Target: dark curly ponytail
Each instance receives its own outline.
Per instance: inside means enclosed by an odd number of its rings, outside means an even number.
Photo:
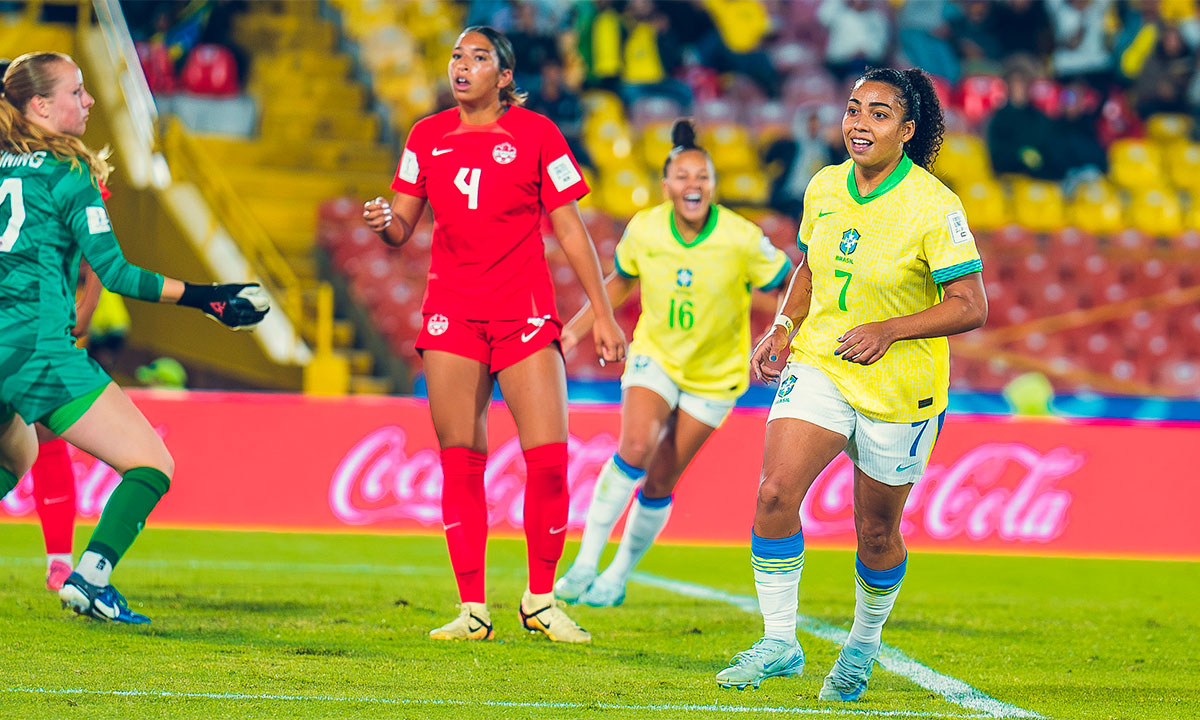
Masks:
[[[707,151],[696,144],[696,130],[691,118],[681,118],[676,120],[671,129],[671,140],[673,147],[664,162],[663,171],[663,177],[666,177],[671,163],[678,155],[686,151],[698,151],[704,154],[711,165],[712,161]]]
[[[874,68],[867,71],[856,83],[856,87],[866,81],[875,81],[889,84],[897,90],[900,102],[905,111],[904,121],[914,120],[915,126],[913,137],[904,145],[905,154],[916,164],[927,170],[933,163],[941,147],[945,128],[943,111],[932,80],[926,72],[918,68],[901,71],[891,68]]]

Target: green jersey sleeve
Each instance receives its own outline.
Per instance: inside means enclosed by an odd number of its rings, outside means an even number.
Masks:
[[[90,174],[81,167],[65,174],[53,188],[52,194],[62,213],[61,217],[72,233],[85,258],[97,274],[105,288],[121,295],[151,302],[160,300],[164,276],[143,269],[126,261],[112,229],[110,220],[98,189],[92,182]]]

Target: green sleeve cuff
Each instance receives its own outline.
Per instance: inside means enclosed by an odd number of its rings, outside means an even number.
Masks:
[[[933,271],[933,278],[936,283],[942,284],[971,273],[982,271],[982,261],[979,259],[974,259],[942,269]]]
[[[797,246],[801,252],[808,253],[808,248],[807,244],[800,240],[798,235],[796,242]]]
[[[785,256],[784,262],[777,274],[773,277],[771,281],[761,287],[762,290],[769,291],[780,288],[786,280],[792,269],[792,262]]]

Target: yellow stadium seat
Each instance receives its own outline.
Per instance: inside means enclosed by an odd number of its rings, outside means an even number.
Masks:
[[[1161,152],[1158,148],[1142,140],[1124,139],[1115,141],[1109,149],[1110,171],[1111,178],[1118,186],[1133,191],[1154,187],[1161,188],[1166,184]]]
[[[1014,184],[1013,195],[1014,214],[1017,224],[1034,231],[1045,232],[1056,230],[1066,226],[1066,222],[1062,190],[1058,184],[1044,181],[1029,181],[1031,182]]]
[[[1147,136],[1154,141],[1161,143],[1169,143],[1185,139],[1190,136],[1195,121],[1189,116],[1181,114],[1156,114],[1147,119],[1146,126]]]
[[[622,121],[607,121],[602,124],[592,123],[585,124],[584,135],[584,142],[590,154],[600,168],[617,170],[629,167],[633,149],[633,140],[629,126]]]
[[[1130,208],[1130,219],[1134,227],[1150,235],[1157,236],[1171,236],[1183,230],[1183,217],[1182,206],[1177,193],[1170,190],[1150,189],[1134,195]]]
[[[946,183],[956,188],[964,188],[978,182],[993,180],[990,158],[982,139],[977,136],[959,133],[946,135],[932,171]]]
[[[730,173],[723,173],[718,171],[717,199],[721,202],[735,205],[744,205],[765,206],[770,199],[770,187],[766,177],[761,171],[747,170]]]
[[[1120,196],[1109,183],[1099,180],[1079,186],[1076,190],[1069,209],[1069,218],[1071,226],[1094,234],[1116,233],[1125,227],[1124,215]]]
[[[604,210],[618,217],[629,217],[638,211],[659,200],[661,195],[657,184],[651,183],[645,173],[626,168],[619,170],[602,172],[597,201]]]
[[[671,133],[672,123],[660,122],[654,122],[646,125],[643,129],[641,140],[641,158],[650,170],[660,170],[668,155],[673,148],[671,140]]]
[[[723,124],[701,132],[699,140],[699,144],[707,149],[713,159],[716,168],[719,173],[729,173],[753,169],[760,165],[755,146],[746,129],[742,126],[730,124]]]
[[[973,230],[989,231],[1003,226],[1011,222],[1006,195],[999,184],[990,180],[982,180],[969,184],[960,196],[969,224]]]
[[[1167,155],[1168,176],[1176,186],[1190,190],[1194,194],[1200,192],[1200,143],[1178,144],[1173,151]]]
[[[581,100],[585,110],[585,123],[598,123],[602,124],[609,121],[614,121],[623,123],[627,120],[624,105],[616,94],[605,91],[594,90],[584,93]]]
[[[596,175],[591,169],[584,167],[581,169],[584,180],[590,190],[591,191],[577,202],[581,209],[593,208],[594,209],[600,209],[597,198],[599,196]]]

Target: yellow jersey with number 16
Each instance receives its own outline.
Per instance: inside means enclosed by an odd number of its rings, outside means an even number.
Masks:
[[[904,156],[899,166],[872,193],[862,197],[853,178],[853,161],[823,168],[811,181],[805,193],[803,217],[797,241],[814,275],[811,306],[792,343],[792,357],[825,371],[856,410],[878,421],[913,422],[937,416],[948,405],[949,351],[946,337],[897,341],[878,362],[868,366],[851,363],[834,354],[840,336],[858,325],[919,313],[942,300],[941,284],[983,268],[959,198],[936,178]]]
[[[758,226],[724,207],[713,204],[706,225],[692,242],[684,242],[673,221],[673,206],[670,202],[638,212],[630,221],[615,253],[616,269],[623,277],[641,280],[641,313],[630,345],[629,356],[644,355],[653,358],[683,391],[712,400],[733,400],[747,389],[750,342],[749,318],[752,288],[776,289],[786,281],[791,265],[789,259],[766,239]]]

